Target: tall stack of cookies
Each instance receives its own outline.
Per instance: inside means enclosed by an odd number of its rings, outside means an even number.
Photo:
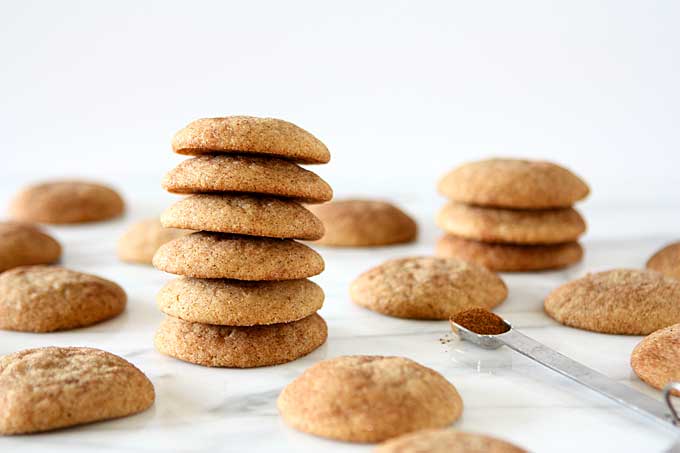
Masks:
[[[181,276],[163,287],[157,297],[158,307],[167,315],[155,337],[155,345],[160,352],[185,361],[207,366],[246,368],[284,363],[306,355],[323,344],[327,337],[326,323],[316,312],[323,305],[324,294],[319,286],[307,279],[324,271],[324,262],[320,255],[295,239],[316,240],[324,235],[323,223],[300,203],[324,203],[332,198],[332,189],[320,177],[297,164],[325,164],[331,158],[325,145],[310,133],[288,122],[276,119],[236,116],[221,118],[198,119],[174,135],[172,146],[175,153],[196,156],[182,162],[165,176],[162,186],[171,193],[190,194],[162,213],[161,222],[164,227],[197,230],[161,246],[152,260],[157,269]]]
[[[512,272],[554,269],[565,267],[580,261],[583,255],[583,250],[577,239],[586,231],[586,225],[581,215],[571,206],[589,194],[589,187],[583,180],[567,169],[549,162],[512,159],[490,159],[465,164],[453,170],[442,178],[438,186],[439,192],[451,200],[438,213],[437,223],[446,233],[437,243],[437,255],[455,257],[483,265],[491,270]]]

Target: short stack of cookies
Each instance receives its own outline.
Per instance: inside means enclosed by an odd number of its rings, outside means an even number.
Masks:
[[[154,266],[160,270],[182,276],[164,285],[157,297],[158,307],[167,315],[155,337],[156,348],[162,353],[186,361],[207,366],[246,368],[279,364],[294,360],[309,353],[323,344],[327,336],[326,322],[315,312],[323,305],[324,294],[320,287],[307,279],[324,271],[324,261],[315,251],[294,239],[315,240],[324,235],[323,223],[300,203],[324,203],[332,198],[332,189],[320,177],[297,164],[325,164],[331,158],[325,145],[308,132],[290,123],[277,119],[233,116],[196,120],[174,135],[172,146],[175,153],[196,156],[182,162],[165,176],[162,185],[168,192],[189,195],[165,211],[160,218],[163,227],[195,230],[160,247],[153,259]]]
[[[589,187],[583,180],[567,169],[549,162],[514,159],[489,159],[462,165],[444,176],[438,186],[439,192],[451,200],[438,213],[437,223],[446,233],[437,243],[437,255],[445,257],[454,257],[482,265],[491,270],[512,272],[533,271],[562,268],[580,261],[583,255],[583,250],[577,239],[587,230],[582,216],[571,206],[589,194]]]

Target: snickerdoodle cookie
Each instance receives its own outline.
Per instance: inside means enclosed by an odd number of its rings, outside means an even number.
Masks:
[[[320,255],[305,245],[289,239],[279,239],[201,232],[197,232],[176,239],[161,246],[154,256],[153,265],[160,270],[175,274],[199,278],[225,278],[243,280],[289,280],[307,278],[321,273],[324,269],[324,262]]]
[[[451,429],[426,429],[401,436],[387,441],[374,450],[375,453],[526,453],[527,451],[506,441],[485,435],[458,431]]]
[[[283,419],[289,426],[314,435],[352,442],[378,442],[421,429],[446,427],[459,418],[463,409],[463,402],[455,387],[437,372],[406,358],[374,356],[343,356],[317,363],[284,388],[277,401],[278,408]]]
[[[122,235],[118,242],[117,253],[120,260],[132,263],[151,264],[152,260],[154,254],[160,246],[178,237],[191,233],[191,230],[187,230],[171,228],[164,228],[157,218],[143,220],[131,225],[127,231]]]
[[[168,282],[157,295],[157,302],[161,311],[167,314],[187,321],[219,325],[245,326],[271,324],[295,321],[311,315],[323,306],[324,294],[318,285],[306,279],[264,282],[255,282],[219,279],[199,279],[187,277],[182,277]]]
[[[563,243],[575,241],[586,229],[585,222],[578,212],[572,208],[544,210],[514,210],[472,206],[450,201],[439,213],[437,217],[437,225],[447,232],[456,236],[489,243],[536,244],[546,244]]]
[[[579,262],[583,256],[583,250],[580,244],[576,242],[570,242],[562,244],[536,245],[493,244],[459,238],[453,235],[447,234],[440,238],[437,243],[436,250],[437,255],[441,257],[452,257],[479,264],[493,271],[510,272],[515,272],[545,270],[562,268]]]
[[[592,331],[614,334],[645,335],[673,324],[680,323],[680,281],[654,271],[627,269],[618,269],[591,274],[563,285],[551,292],[545,300],[544,307],[547,314],[564,325]]]
[[[654,332],[642,340],[634,349],[631,356],[631,365],[634,371],[641,380],[658,389],[663,389],[670,381],[680,381],[680,324],[675,324]]]
[[[62,249],[60,245],[55,239],[41,231],[40,229],[31,225],[17,222],[0,222],[0,272],[19,266],[41,264],[52,264],[60,259]]]
[[[154,387],[147,377],[132,364],[117,356],[102,350],[78,347],[47,347],[36,349],[28,349],[0,357],[0,435],[24,434],[52,430],[71,426],[127,416],[144,411],[152,405],[155,398]]]
[[[154,342],[158,351],[181,360],[201,365],[215,367],[246,368],[275,365],[289,362],[308,354],[322,345],[327,339],[327,327],[325,322],[317,313],[294,322],[249,327],[222,326],[194,323],[169,316],[163,321],[155,336]]]
[[[231,116],[219,118],[207,118],[195,120],[176,133],[172,140],[172,149],[179,154],[194,155],[221,153],[243,153],[282,157],[301,163],[313,164],[326,163],[330,160],[330,153],[323,143],[307,131],[289,122],[272,118],[260,118],[248,116]]]
[[[48,332],[76,328],[91,325],[116,316],[125,309],[127,297],[123,289],[111,281],[92,275],[78,272],[56,266],[39,265],[18,267],[0,274],[0,329],[35,332]]]
[[[241,155],[206,155],[185,160],[165,175],[162,181],[163,188],[172,193],[188,194],[193,193],[228,192],[265,194],[294,199],[308,203],[319,203],[329,201],[333,194],[331,187],[317,175],[287,160],[269,157],[261,157]]]
[[[417,234],[417,223],[399,208],[388,202],[372,200],[361,200],[347,199],[308,207],[312,212],[322,220],[326,231],[324,236],[316,243],[331,246],[361,247],[366,246],[376,246],[405,243],[415,241]]]
[[[646,265],[647,268],[653,270],[658,271],[668,276],[680,279],[680,241],[666,246],[653,255],[648,261]]]
[[[265,237],[306,239],[311,240],[322,238],[324,231],[324,226],[318,218],[296,201],[264,196],[237,194],[195,194],[187,197],[175,203],[161,215],[161,224],[165,227],[179,228]]]
[[[499,277],[481,266],[452,258],[415,257],[390,260],[360,275],[350,286],[350,293],[354,303],[369,309],[386,315],[404,318],[425,319],[448,319],[460,311],[478,307],[490,309],[502,303],[507,296],[507,287]]]
[[[12,201],[10,207],[10,213],[13,218],[22,221],[55,224],[65,224],[89,222],[107,220],[120,216],[124,209],[124,202],[118,193],[109,187],[94,183],[79,181],[55,181],[30,186],[18,193]]]
[[[586,183],[572,172],[558,165],[549,162],[514,159],[504,159],[496,158],[467,163],[451,171],[441,179],[438,186],[440,193],[455,201],[468,204],[522,209],[540,209],[569,207],[589,194],[589,189]]]

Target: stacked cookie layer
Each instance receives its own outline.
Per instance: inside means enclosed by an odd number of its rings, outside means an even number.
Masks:
[[[156,334],[155,345],[159,352],[200,365],[244,368],[285,363],[307,354],[324,343],[327,336],[326,323],[316,312],[323,304],[324,294],[320,287],[307,279],[324,271],[324,260],[313,250],[295,239],[316,240],[324,235],[323,223],[300,203],[323,203],[333,198],[330,186],[317,175],[301,167],[299,163],[326,163],[331,158],[325,145],[308,132],[280,119],[241,117],[199,119],[178,132],[173,139],[174,152],[196,156],[181,163],[164,177],[162,185],[169,192],[189,195],[166,210],[161,217],[163,227],[196,230],[196,232],[176,239],[160,247],[153,259],[154,266],[161,270],[182,276],[163,287],[157,298],[158,306],[167,316]]]
[[[512,159],[490,159],[466,164],[455,169],[443,177],[438,186],[440,192],[451,200],[439,213],[436,224],[447,233],[437,244],[437,253],[441,256],[451,256],[478,263],[492,270],[501,271],[531,271],[561,268],[580,261],[584,251],[577,240],[586,231],[586,225],[580,214],[571,206],[588,195],[589,189],[585,182],[568,170],[553,163]]]

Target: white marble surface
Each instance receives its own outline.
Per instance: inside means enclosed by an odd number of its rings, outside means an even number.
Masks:
[[[147,267],[119,263],[115,256],[115,242],[128,223],[159,212],[168,203],[154,186],[136,192],[130,211],[123,220],[90,226],[48,228],[65,246],[63,265],[114,279],[127,290],[130,305],[121,317],[89,328],[50,334],[0,332],[0,355],[25,348],[52,345],[95,346],[123,356],[143,370],[154,383],[158,397],[153,408],[138,416],[37,435],[0,438],[0,452],[48,451],[53,452],[128,451],[370,451],[370,447],[324,440],[287,429],[276,412],[275,399],[282,388],[309,366],[323,359],[346,354],[404,355],[437,370],[457,386],[466,404],[463,416],[454,427],[493,434],[538,452],[608,451],[625,452],[661,452],[674,440],[664,430],[506,349],[486,352],[456,340],[445,322],[428,322],[393,319],[353,306],[347,295],[348,284],[356,275],[390,257],[431,254],[438,232],[431,221],[441,199],[418,200],[406,197],[399,199],[418,219],[423,230],[418,244],[370,250],[320,250],[327,262],[327,272],[315,279],[325,289],[327,298],[321,313],[329,324],[328,344],[300,360],[281,366],[246,370],[212,369],[188,364],[158,354],[152,346],[152,335],[162,316],[155,308],[154,294],[170,276]],[[524,333],[609,376],[658,398],[658,393],[639,382],[629,367],[629,353],[641,338],[598,334],[562,327],[542,313],[542,298],[554,287],[585,272],[623,266],[640,267],[651,252],[680,233],[679,206],[634,207],[585,207],[584,212],[591,227],[585,243],[587,254],[584,263],[562,272],[503,275],[511,294],[498,311]],[[3,190],[0,201],[4,203],[10,190]]]

